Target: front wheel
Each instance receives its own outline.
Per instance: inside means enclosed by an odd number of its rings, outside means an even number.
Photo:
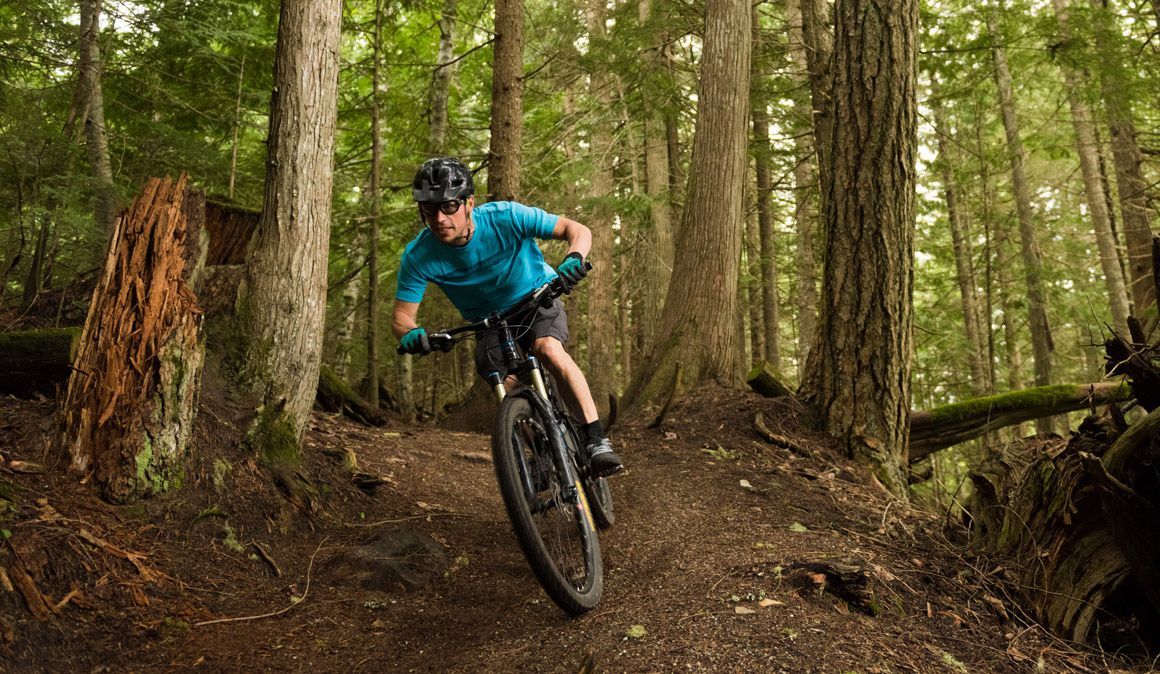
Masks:
[[[603,590],[602,565],[596,528],[585,491],[579,482],[570,483],[552,459],[553,449],[547,427],[525,397],[509,396],[501,403],[492,436],[492,448],[497,478],[503,499],[519,543],[537,579],[554,602],[573,617],[590,610],[598,604]]]

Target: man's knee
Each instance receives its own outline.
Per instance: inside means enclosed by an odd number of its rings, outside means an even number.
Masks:
[[[545,337],[535,340],[533,346],[533,353],[542,361],[554,370],[567,366],[572,363],[572,359],[565,349],[562,343],[557,339],[553,337]]]

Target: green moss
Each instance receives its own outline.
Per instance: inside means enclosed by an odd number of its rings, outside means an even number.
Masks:
[[[227,462],[221,459],[215,459],[213,466],[212,482],[215,492],[219,493],[224,489],[226,477],[232,469],[232,466]]]
[[[257,454],[265,465],[275,468],[287,468],[299,466],[301,461],[300,442],[296,428],[291,418],[280,405],[263,407],[256,422],[246,438],[246,446],[253,452]]]
[[[1076,389],[1075,385],[1058,385],[1032,388],[954,403],[929,410],[931,425],[935,425],[973,419],[989,412],[995,414],[1007,411],[1035,407],[1048,407],[1073,399]],[[1130,396],[1130,389],[1125,381],[1115,395],[1118,400]]]
[[[228,522],[223,527],[224,532],[223,545],[229,550],[235,553],[240,554],[244,553],[245,548],[238,540],[235,532]]]

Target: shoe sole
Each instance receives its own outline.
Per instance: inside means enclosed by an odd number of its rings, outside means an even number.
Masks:
[[[596,471],[596,477],[601,478],[606,478],[614,476],[624,471],[623,463],[612,468],[601,471]]]

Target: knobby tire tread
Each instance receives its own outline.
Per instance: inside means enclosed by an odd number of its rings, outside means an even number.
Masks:
[[[594,608],[599,603],[603,590],[603,572],[597,532],[588,526],[584,517],[579,518],[579,528],[592,550],[594,564],[590,570],[591,584],[587,592],[581,592],[573,587],[557,568],[533,518],[525,497],[516,456],[518,449],[512,442],[512,432],[518,420],[523,417],[534,419],[538,417],[527,400],[517,396],[509,396],[501,404],[492,436],[494,465],[501,494],[520,545],[538,581],[552,600],[571,616],[578,616]]]

